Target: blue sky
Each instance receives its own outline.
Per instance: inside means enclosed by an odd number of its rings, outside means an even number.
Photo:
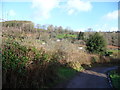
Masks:
[[[84,31],[88,29],[89,28],[93,28],[93,30],[98,31],[114,31],[118,30],[118,2],[91,2],[80,0],[72,0],[62,1],[62,2],[59,0],[34,0],[30,2],[2,2],[2,10],[0,8],[0,13],[2,12],[2,15],[0,15],[0,18],[11,20],[27,20],[32,21],[36,24],[46,25],[51,24],[58,26],[63,26],[63,28],[69,27],[75,31]]]

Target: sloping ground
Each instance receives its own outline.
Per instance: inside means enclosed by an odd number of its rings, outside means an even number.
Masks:
[[[111,86],[109,85],[107,77],[106,72],[110,70],[118,68],[116,67],[118,66],[114,67],[99,67],[93,68],[89,70],[85,70],[77,74],[79,75],[76,76],[68,82],[57,86],[58,89],[58,87],[61,88],[111,88]]]
[[[107,45],[107,48],[113,49],[117,49],[120,48],[119,46]],[[78,46],[85,47],[86,47],[86,45],[80,45]]]
[[[107,48],[116,49],[120,48],[120,47],[116,46],[108,45]]]

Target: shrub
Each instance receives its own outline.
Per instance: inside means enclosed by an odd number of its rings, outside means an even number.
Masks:
[[[80,40],[84,40],[84,32],[79,32],[77,39]]]
[[[109,56],[113,54],[113,52],[106,51],[105,54],[105,56]]]
[[[14,87],[21,88],[38,88],[47,86],[49,81],[54,81],[54,79],[58,77],[56,73],[56,70],[58,66],[59,66],[57,62],[55,62],[57,58],[57,56],[54,57],[54,54],[48,53],[47,53],[41,49],[42,50],[37,50],[36,48],[32,47],[28,47],[21,45],[17,42],[13,41],[7,41],[2,44],[3,51],[2,49],[2,62],[3,74],[3,88],[7,87],[11,88],[9,87],[16,88]]]
[[[80,62],[76,61],[78,62],[71,61],[73,62],[69,62],[68,61],[67,66],[72,68],[77,71],[79,71],[83,70],[83,69]]]
[[[87,50],[91,53],[104,54],[104,53],[106,50],[106,40],[102,37],[104,36],[102,36],[98,33],[97,32],[93,35],[91,35],[87,41],[86,46],[87,46]]]
[[[91,60],[92,65],[93,63],[97,63],[99,61],[99,57],[95,56],[93,56]]]
[[[26,51],[26,47],[22,47],[16,42],[7,42],[6,46],[5,44],[3,49],[2,52],[2,57],[3,69],[5,70],[9,69],[16,70],[17,69],[18,73],[20,69],[20,72],[22,68],[23,69],[25,65],[25,64],[28,60],[28,58],[29,57],[25,56]],[[20,54],[15,52],[19,51],[21,55],[22,54],[24,55],[22,56],[17,54]]]

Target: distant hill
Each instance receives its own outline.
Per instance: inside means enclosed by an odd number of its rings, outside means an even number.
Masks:
[[[1,24],[2,22],[2,26],[5,27],[15,27],[20,28],[21,27],[30,26],[31,27],[32,26],[33,28],[34,24],[34,23],[30,21],[24,21],[12,20],[13,21],[8,21],[0,22]]]

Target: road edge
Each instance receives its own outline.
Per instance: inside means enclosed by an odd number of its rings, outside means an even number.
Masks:
[[[108,82],[112,89],[113,87],[114,89],[113,83],[112,85],[112,81],[110,77],[110,73],[109,72],[113,70],[115,70],[119,67],[117,65],[116,67],[112,69],[105,72],[106,73]]]
[[[107,77],[109,84],[111,87],[112,88],[114,88],[112,84],[112,79],[111,81],[109,70],[107,73]]]

